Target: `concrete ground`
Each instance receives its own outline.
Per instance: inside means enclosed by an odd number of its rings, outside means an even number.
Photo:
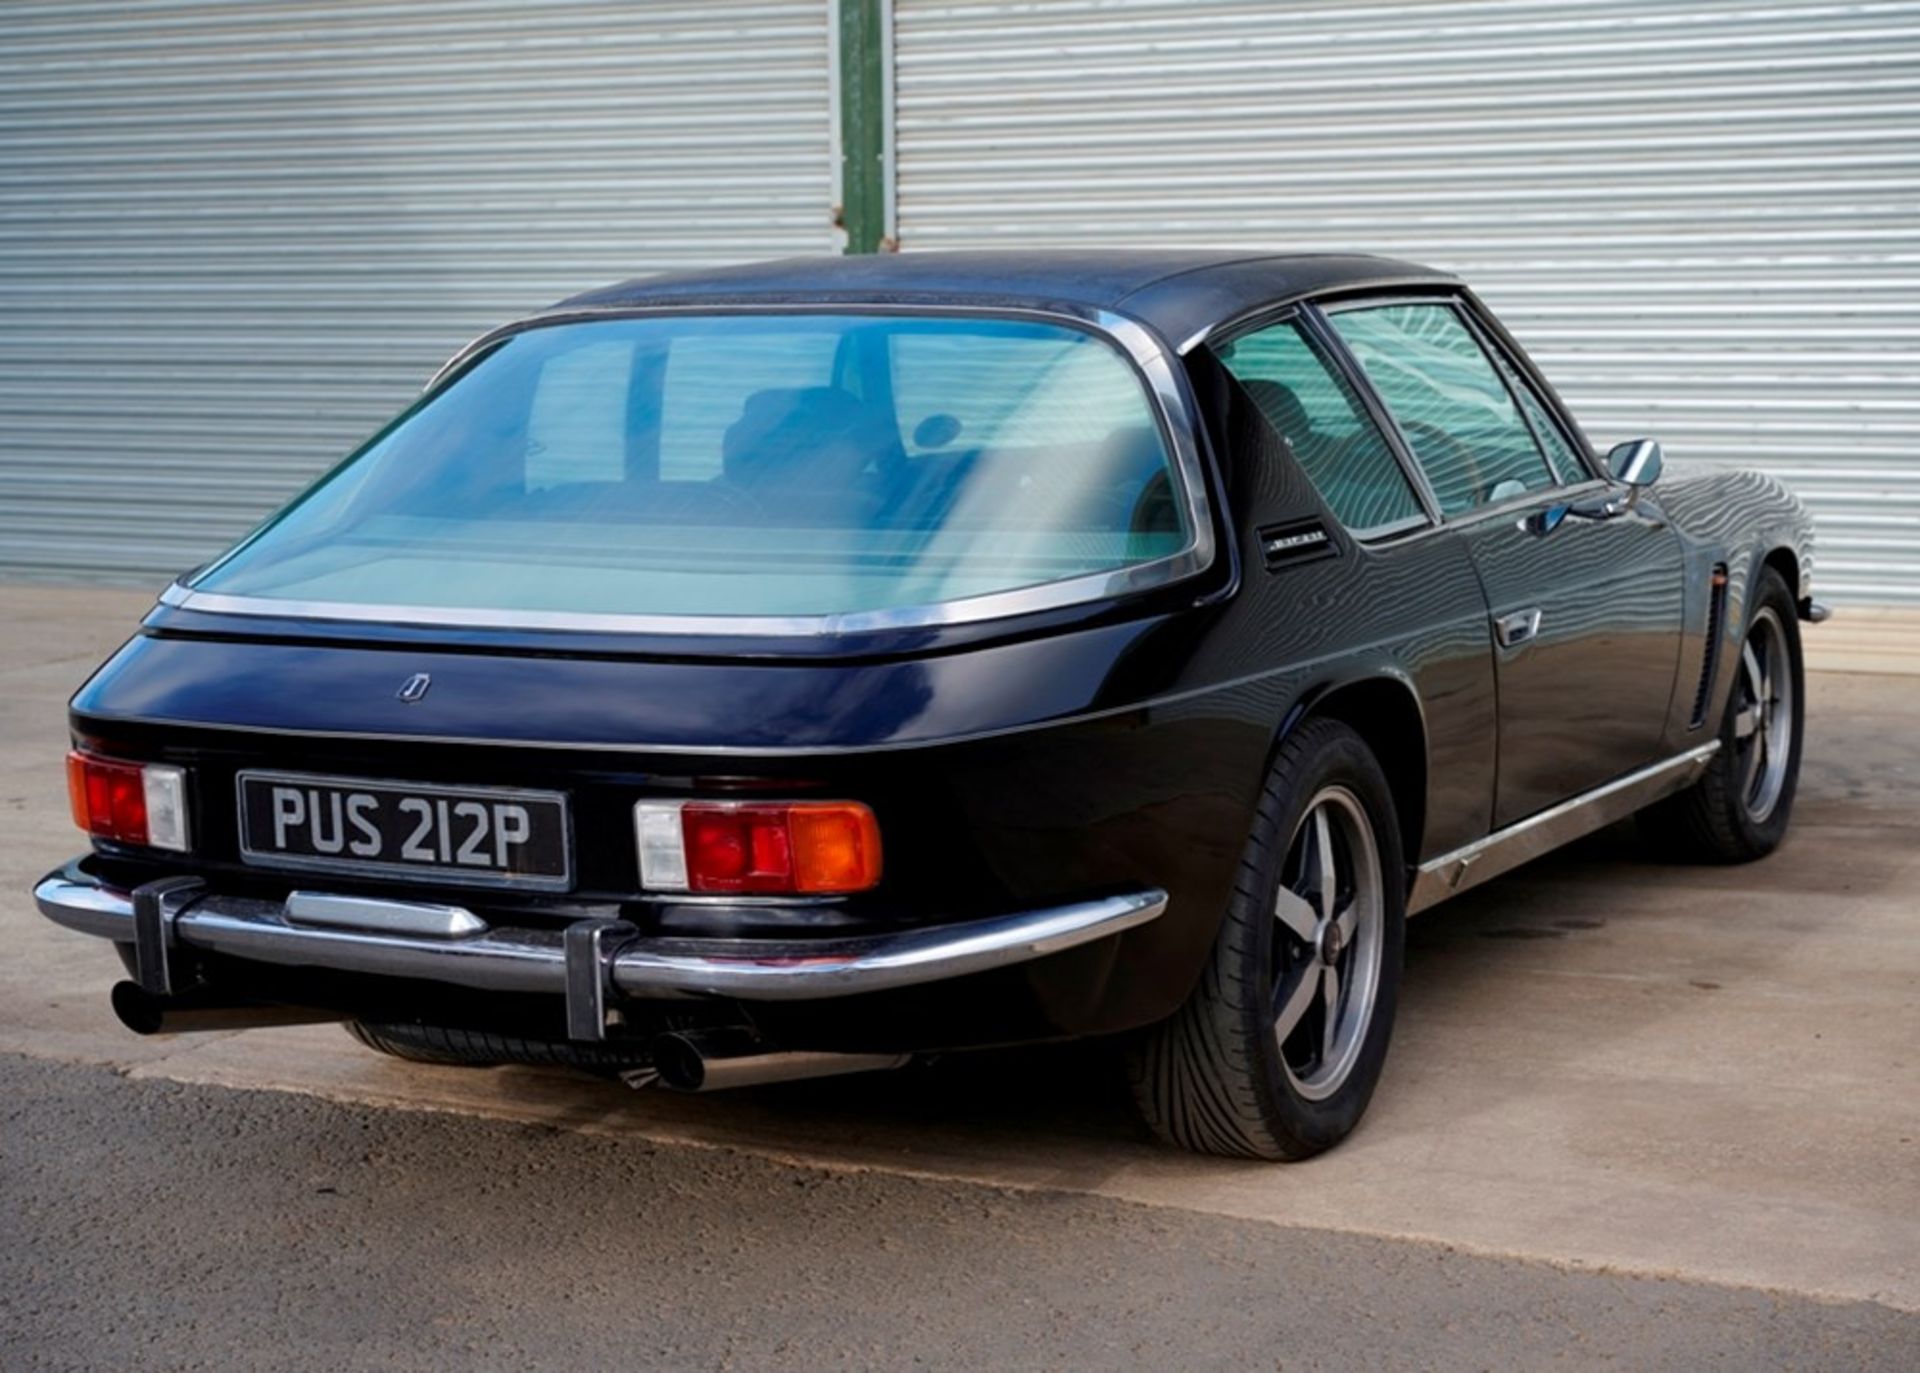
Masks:
[[[1285,1367],[1381,1363],[1681,1365],[1703,1327],[1732,1366],[1920,1365],[1920,678],[1817,673],[1811,678],[1807,759],[1792,838],[1774,859],[1742,869],[1657,865],[1621,827],[1416,919],[1396,1045],[1368,1120],[1348,1143],[1320,1160],[1283,1169],[1184,1157],[1142,1137],[1103,1061],[1084,1052],[1004,1054],[921,1072],[683,1100],[565,1074],[409,1068],[357,1051],[335,1027],[143,1041],[121,1032],[103,1003],[118,964],[103,947],[40,921],[23,893],[35,877],[81,847],[64,814],[63,698],[130,628],[148,598],[123,592],[0,586],[0,895],[0,1052],[35,1057],[0,1068],[0,1234],[28,1239],[0,1246],[0,1363],[10,1334],[41,1353],[97,1317],[138,1335],[137,1315],[79,1279],[104,1242],[61,1203],[101,1215],[153,1265],[202,1250],[186,1197],[284,1210],[273,1233],[322,1226],[305,1185],[354,1171],[364,1185],[327,1261],[378,1273],[444,1253],[475,1292],[493,1232],[500,1266],[530,1265],[559,1285],[527,1331],[627,1297],[604,1268],[563,1292],[569,1237],[585,1229],[609,1243],[607,1214],[669,1227],[681,1240],[628,1255],[638,1288],[695,1297],[648,1265],[687,1261],[717,1285],[706,1324],[677,1305],[639,1362],[852,1363],[926,1361],[1250,1363],[1263,1348]],[[825,1345],[784,1353],[759,1340],[735,1303],[790,1304],[817,1279],[770,1297],[763,1266],[797,1253],[833,1265],[852,1251],[853,1272],[921,1278],[984,1304],[969,1317],[928,1314],[921,1351],[895,1308],[851,1306]],[[816,1245],[737,1202],[746,1196],[841,1196]],[[1300,1344],[1302,1331],[1359,1321],[1382,1342]],[[1034,1275],[1036,1307],[1024,1308],[975,1263]],[[519,1229],[534,1198],[550,1197],[549,1254]],[[44,1281],[28,1307],[6,1296],[23,1261]],[[299,1162],[277,1194],[254,1176],[281,1155]],[[227,1163],[165,1169],[199,1140]],[[274,1260],[252,1241],[204,1269]],[[1046,1285],[1077,1278],[1113,1298],[1061,1297]],[[1156,1294],[1147,1279],[1177,1252],[1180,1281]],[[433,1167],[432,1140],[451,1148],[456,1189]],[[554,1174],[576,1164],[603,1174],[590,1190]],[[327,1098],[324,1105],[210,1088],[264,1089]],[[510,1122],[424,1120],[394,1107]],[[392,1222],[366,1237],[369,1197]]]
[[[0,1057],[0,1213],[23,1221],[0,1253],[0,1363],[7,1367],[441,1370],[451,1368],[1039,1368],[1464,1369],[1610,1366],[1643,1370],[1912,1369],[1918,1319],[1875,1303],[1835,1303],[1626,1274],[1588,1273],[1326,1230],[1289,1228],[1059,1191],[1037,1193],[777,1163],[762,1157],[476,1119],[347,1107],[309,1097],[127,1080],[102,1069]]]

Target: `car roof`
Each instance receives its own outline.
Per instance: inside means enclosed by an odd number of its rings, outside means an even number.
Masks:
[[[795,258],[639,278],[571,297],[554,310],[712,304],[899,304],[1058,307],[1121,312],[1142,322],[1182,348],[1212,327],[1271,302],[1349,289],[1457,285],[1455,277],[1413,264],[1361,254],[1256,253],[1243,250],[1054,250],[923,252]]]

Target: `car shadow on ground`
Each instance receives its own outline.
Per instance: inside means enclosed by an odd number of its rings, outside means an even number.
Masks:
[[[1057,1154],[1069,1170],[1082,1165],[1065,1146],[1080,1141],[1126,1154],[1163,1152],[1134,1114],[1125,1077],[1123,1042],[1108,1040],[946,1054],[897,1071],[779,1084],[686,1099],[651,1088],[618,1114],[701,1124],[760,1137],[856,1136],[866,1144],[911,1144],[962,1131],[973,1146]],[[1447,984],[1460,975],[1510,985],[1556,957],[1546,946],[1601,930],[1608,922],[1571,903],[1539,899],[1540,891],[1565,883],[1576,889],[1621,878],[1621,869],[1652,862],[1630,824],[1604,832],[1530,866],[1524,892],[1512,877],[1459,897],[1410,922],[1400,1016],[1403,1033],[1390,1056],[1381,1095],[1393,1093],[1396,1077],[1417,1076],[1422,1060],[1449,1056],[1442,1004],[1457,999]]]
[[[1806,833],[1792,838],[1758,884],[1773,896],[1807,893],[1809,900],[1755,906],[1755,868],[1700,866],[1665,861],[1626,820],[1409,921],[1405,970],[1395,1041],[1379,1091],[1355,1143],[1411,1148],[1409,1137],[1451,1128],[1472,1115],[1514,1110],[1516,1097],[1551,1095],[1570,1073],[1592,1072],[1595,1047],[1652,1031],[1669,1018],[1694,1022],[1724,984],[1773,975],[1726,927],[1731,919],[1763,921],[1777,948],[1822,938],[1816,895],[1872,895],[1900,884],[1904,865],[1898,849],[1875,847],[1839,878],[1792,861],[1792,848],[1820,842]],[[1100,1170],[1181,1157],[1155,1143],[1132,1112],[1119,1043],[1102,1041],[948,1055],[895,1072],[800,1082],[693,1098],[651,1092],[616,1107],[596,1095],[582,1110],[611,1110],[643,1129],[664,1126],[763,1142],[831,1143],[928,1158],[945,1149],[1056,1166],[1063,1186],[1098,1186]],[[1498,1057],[1504,1070],[1466,1073],[1461,1064]],[[1679,1119],[1656,1123],[1661,1130],[1688,1128]]]

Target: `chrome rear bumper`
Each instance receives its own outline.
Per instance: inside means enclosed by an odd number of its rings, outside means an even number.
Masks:
[[[802,1001],[888,990],[945,980],[1041,958],[1145,924],[1166,910],[1166,893],[1147,890],[990,918],[866,936],[805,940],[698,939],[645,936],[625,921],[586,918],[567,928],[498,928],[474,916],[449,924],[445,906],[410,907],[431,914],[443,933],[396,932],[392,912],[407,913],[409,902],[350,901],[297,892],[284,903],[219,894],[172,879],[135,893],[108,885],[73,864],[42,879],[33,892],[41,913],[66,928],[136,946],[151,990],[165,990],[167,950],[177,947],[274,965],[430,981],[481,991],[565,995],[575,1038],[597,1038],[601,1007],[608,996],[642,999],[717,996],[749,1001]],[[299,913],[332,907],[324,919]]]

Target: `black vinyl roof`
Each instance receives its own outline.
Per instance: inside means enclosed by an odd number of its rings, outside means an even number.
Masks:
[[[636,279],[569,298],[555,309],[719,303],[840,304],[969,304],[1036,307],[1065,306],[1121,312],[1143,321],[1177,346],[1215,325],[1270,302],[1352,288],[1457,284],[1452,276],[1412,264],[1365,255],[1265,254],[1229,250],[1002,250],[805,257]]]

